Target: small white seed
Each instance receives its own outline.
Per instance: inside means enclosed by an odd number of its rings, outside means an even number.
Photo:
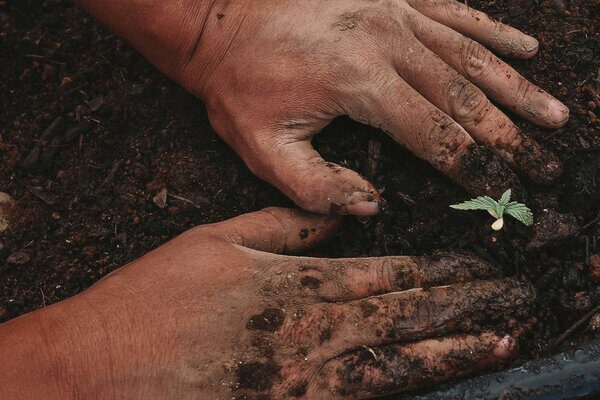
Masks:
[[[501,218],[497,220],[491,226],[493,230],[498,231],[502,229],[503,227],[504,222],[503,218]]]

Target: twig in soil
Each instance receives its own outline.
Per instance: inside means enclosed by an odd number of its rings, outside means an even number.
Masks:
[[[596,218],[586,224],[580,228],[580,232],[582,232],[593,225],[597,222],[600,221],[600,211],[598,211]]]
[[[44,293],[42,288],[39,288],[42,298],[42,307],[45,308],[46,306],[46,301],[45,299],[46,297]]]
[[[29,58],[42,60],[47,62],[53,64],[64,66],[68,65],[67,64],[63,62],[60,62],[49,59],[46,57],[41,55],[29,54],[24,56],[25,58]]]
[[[600,304],[591,310],[578,320],[574,323],[553,342],[553,347],[556,347],[563,343],[571,334],[585,323],[594,315],[600,311]]]
[[[56,201],[48,197],[44,194],[30,186],[28,184],[22,183],[22,184],[28,191],[47,205],[52,206],[56,204]]]
[[[28,169],[34,166],[39,161],[39,157],[41,153],[43,147],[48,139],[52,137],[63,119],[60,115],[44,130],[38,142],[35,146],[27,156],[21,163],[21,167]]]
[[[178,200],[191,205],[198,209],[202,209],[204,208],[200,205],[184,197],[173,194],[168,194],[168,197]]]
[[[113,182],[117,172],[121,165],[122,165],[123,161],[124,160],[120,159],[115,161],[114,161],[105,179],[101,185],[98,189],[99,190],[109,185]]]

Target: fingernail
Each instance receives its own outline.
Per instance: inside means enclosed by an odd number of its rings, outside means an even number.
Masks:
[[[517,343],[515,339],[509,335],[506,335],[499,341],[494,345],[493,354],[496,358],[504,360],[514,356],[517,347]]]
[[[559,101],[555,99],[550,99],[548,107],[548,115],[551,121],[556,124],[560,124],[566,121],[569,117],[569,109],[563,104]]]
[[[369,193],[361,192],[353,192],[348,198],[346,209],[347,213],[358,216],[369,216],[376,215],[379,211],[379,203],[376,201],[375,196]]]
[[[536,39],[530,36],[526,35],[523,41],[523,48],[529,53],[533,52],[538,50],[539,46],[539,41]]]

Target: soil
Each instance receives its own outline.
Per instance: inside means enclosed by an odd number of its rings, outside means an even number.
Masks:
[[[65,0],[0,0],[0,190],[16,198],[22,217],[0,236],[0,320],[5,320],[61,300],[84,290],[103,276],[195,225],[218,221],[271,205],[292,206],[282,194],[252,175],[238,157],[211,129],[202,103],[158,72],[127,44]],[[315,138],[315,146],[327,160],[357,170],[377,184],[386,203],[380,216],[368,219],[348,218],[337,236],[312,254],[333,257],[433,254],[437,250],[466,250],[502,266],[504,273],[533,281],[539,292],[531,330],[523,335],[520,361],[541,357],[557,350],[552,342],[600,302],[599,278],[590,272],[590,260],[597,260],[600,247],[600,3],[596,0],[481,0],[468,3],[540,39],[541,53],[531,61],[511,62],[524,76],[553,94],[570,107],[572,118],[564,128],[553,131],[533,127],[512,115],[524,131],[558,154],[566,170],[554,184],[545,188],[523,180],[528,202],[539,222],[533,230],[508,219],[504,230],[494,233],[487,213],[464,213],[447,207],[470,198],[463,190],[406,151],[381,132],[343,118],[336,121]],[[561,345],[565,348],[591,339],[595,334],[584,324]]]

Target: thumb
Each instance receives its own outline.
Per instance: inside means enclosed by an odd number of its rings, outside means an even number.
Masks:
[[[299,210],[271,207],[260,211],[247,214],[222,222],[202,227],[225,241],[261,251],[276,253],[296,253],[307,249],[332,235],[338,226],[340,221],[339,217],[314,214]]]
[[[237,150],[249,167],[256,175],[275,186],[302,208],[312,212],[324,214],[349,214],[361,216],[368,216],[377,214],[379,210],[379,194],[375,187],[355,172],[333,163],[327,162],[313,148],[309,138],[303,138],[299,140],[291,136],[274,133],[269,133],[249,146]]]

